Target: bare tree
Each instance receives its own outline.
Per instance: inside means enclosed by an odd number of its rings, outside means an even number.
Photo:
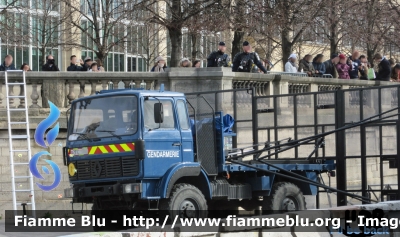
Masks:
[[[386,40],[389,47],[390,54],[392,54],[392,50],[396,52],[393,53],[397,53],[397,57],[400,53],[400,43],[398,39],[400,38],[400,9],[400,1],[394,0],[385,0],[385,1],[388,5],[391,19],[393,22],[394,28],[390,29],[389,33],[386,37]]]
[[[45,64],[46,53],[49,53],[49,48],[53,48],[58,47],[59,43],[59,36],[64,33],[61,30],[60,11],[61,11],[59,2],[52,0],[42,0],[40,1],[36,1],[32,4],[31,8],[27,13],[32,19],[32,28],[30,34],[32,46],[33,45],[37,46],[42,56],[40,65]]]
[[[170,67],[177,67],[182,53],[182,28],[187,26],[188,21],[192,18],[198,17],[201,13],[206,11],[211,8],[219,8],[221,0],[199,0],[195,1],[189,0],[151,0],[147,1],[143,1],[142,7],[149,13],[149,19],[150,21],[164,26],[168,31],[171,44],[171,54]]]
[[[198,58],[206,59],[209,53],[216,49],[213,49],[207,46],[212,45],[217,42],[216,41],[218,37],[214,37],[220,35],[220,31],[227,29],[228,21],[224,20],[224,16],[226,9],[220,5],[216,4],[215,6],[209,8],[205,11],[200,12],[197,17],[193,17],[188,20],[186,24],[187,34],[189,39],[190,45],[189,49],[190,53],[188,56],[193,60],[200,59]],[[208,41],[213,38],[215,40]]]
[[[348,22],[352,20],[354,12],[356,12],[359,6],[357,1],[335,0],[326,0],[325,4],[321,10],[320,16],[315,19],[313,23],[316,27],[314,28],[316,29],[314,33],[320,37],[324,38],[328,40],[331,54],[339,52],[339,46],[342,42],[342,40],[349,37],[348,32],[352,32],[350,31]]]
[[[82,40],[80,41],[64,39],[62,45],[73,47],[80,47],[94,52],[100,63],[103,63],[109,52],[114,51],[123,52],[126,46],[127,41],[132,39],[133,32],[127,30],[128,25],[136,24],[138,14],[142,13],[139,8],[139,0],[128,1],[120,0],[82,0],[80,5],[78,1],[60,0],[65,6],[65,11],[63,12],[62,21],[65,22],[65,30],[69,32],[80,33]]]
[[[2,29],[0,32],[0,36],[3,42],[9,45],[20,47],[30,45],[37,47],[42,55],[41,64],[45,63],[45,56],[48,48],[53,48],[58,46],[58,40],[59,36],[62,32],[60,30],[61,23],[59,19],[59,10],[60,12],[59,2],[54,0],[43,0],[39,1],[14,1],[10,2],[0,10],[1,17],[5,19],[0,21],[0,26]]]
[[[4,14],[7,10],[11,8],[15,8],[17,4],[18,1],[16,0],[12,0],[14,1],[6,1],[4,6],[1,6],[0,9],[0,14]]]
[[[395,11],[387,1],[373,0],[366,2],[359,2],[357,8],[354,9],[353,16],[347,23],[349,27],[347,33],[355,45],[359,45],[367,51],[368,58],[371,64],[373,64],[373,57],[375,53],[382,49],[385,43],[388,39],[389,32],[394,29],[396,23],[391,17]]]
[[[237,1],[232,3],[231,8],[231,21],[232,27],[230,28],[234,31],[234,35],[232,43],[232,59],[234,58],[236,54],[242,51],[242,43],[245,35],[246,35],[248,16],[245,12],[249,10],[248,3],[244,1],[237,0]]]
[[[260,0],[251,1],[251,11],[254,18],[257,18],[255,22],[264,27],[257,28],[256,26],[254,31],[263,36],[269,38],[272,42],[274,44],[280,45],[281,49],[281,60],[285,62],[294,49],[295,44],[302,41],[307,41],[307,39],[303,37],[305,31],[314,25],[313,23],[316,18],[321,15],[321,10],[326,2],[321,0],[314,1],[308,0],[266,0],[268,1]]]
[[[27,17],[22,17],[24,12],[25,14],[29,7],[25,2],[15,0],[13,1],[6,1],[4,5],[0,7],[0,38],[3,43],[8,45],[17,46],[17,47],[29,41],[29,28],[27,24],[29,23]],[[20,24],[24,22],[26,24]]]
[[[147,68],[152,68],[152,63],[156,57],[160,55],[162,52],[166,51],[167,44],[165,43],[167,39],[166,31],[163,27],[157,24],[153,23],[146,23],[138,29],[140,32],[137,37],[133,37],[132,44],[136,44],[138,48],[137,55],[145,59]]]

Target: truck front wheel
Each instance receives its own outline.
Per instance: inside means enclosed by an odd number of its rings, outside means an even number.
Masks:
[[[263,210],[267,211],[271,210],[276,211],[294,211],[305,210],[306,206],[305,199],[303,194],[300,190],[295,184],[288,182],[279,182],[274,185],[270,196],[264,197],[263,206]]]
[[[164,204],[164,207],[161,209],[167,209],[173,217],[177,215],[182,218],[203,218],[207,217],[207,203],[205,198],[201,191],[196,187],[192,185],[184,183],[179,184],[175,184],[171,192],[170,197]]]

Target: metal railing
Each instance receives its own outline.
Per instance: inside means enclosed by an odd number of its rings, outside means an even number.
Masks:
[[[332,78],[334,77],[330,74],[325,74],[319,75],[321,74],[309,76],[307,73],[301,72],[296,73],[284,72],[278,72],[268,71],[267,74],[284,75],[292,76],[297,77],[311,77],[328,78]]]

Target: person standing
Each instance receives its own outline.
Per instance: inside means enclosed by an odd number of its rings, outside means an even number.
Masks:
[[[95,62],[91,64],[91,67],[89,71],[94,72],[99,72],[99,68],[97,63]]]
[[[336,64],[336,68],[340,79],[350,79],[350,75],[349,74],[352,68],[352,64],[348,64],[347,61],[346,57],[344,54],[340,54],[339,56],[339,60],[340,59],[338,64]]]
[[[60,71],[56,64],[55,65],[55,61],[52,55],[48,55],[46,58],[46,65],[45,63],[42,67],[42,71]]]
[[[197,59],[195,61],[194,59],[193,66],[191,67],[200,68],[201,68],[201,61]]]
[[[391,81],[394,82],[400,82],[400,64],[396,64],[393,68],[391,74]]]
[[[323,62],[323,57],[325,57],[321,54],[317,54],[317,55],[313,60],[312,64],[315,70],[315,74],[320,77],[324,74],[325,74],[326,70],[325,65]]]
[[[299,65],[298,71],[301,72],[307,73],[308,77],[309,75],[310,77],[315,75],[315,70],[312,63],[312,55],[308,54],[307,55],[306,54],[302,60],[300,60]]]
[[[4,61],[0,66],[0,71],[16,70],[16,69],[12,62],[13,62],[13,59],[12,55],[9,54],[5,56]]]
[[[90,57],[86,57],[84,60],[84,65],[83,63],[82,71],[89,71],[91,69],[91,65],[93,62],[91,58]]]
[[[298,67],[296,66],[297,56],[297,55],[293,53],[289,56],[288,61],[285,65],[285,72],[292,73],[297,73],[298,71]]]
[[[208,56],[207,61],[207,67],[229,67],[231,64],[231,60],[228,54],[225,53],[226,49],[226,47],[225,42],[221,41],[218,46],[218,50],[213,52]]]
[[[187,58],[183,58],[183,60],[182,58],[179,64],[179,67],[192,67],[192,65],[191,61]]]
[[[325,74],[329,74],[332,75],[333,78],[338,78],[338,73],[336,68],[336,64],[338,64],[340,59],[339,58],[338,54],[332,54],[330,60],[328,60],[324,62],[325,68]]]
[[[254,66],[257,66],[263,73],[267,73],[267,71],[263,65],[262,64],[259,55],[255,52],[251,52],[251,46],[248,41],[244,41],[243,44],[243,52],[236,54],[234,58],[233,63],[232,71],[235,72],[252,72]]]
[[[82,71],[83,67],[83,63],[82,59],[78,60],[76,56],[77,55],[72,55],[70,58],[70,65],[67,69],[67,71]]]
[[[60,82],[62,81],[55,79],[57,80],[43,80],[42,86],[41,87],[42,107],[45,108],[49,108],[49,106],[48,101],[52,101],[54,104],[59,105],[63,103],[63,99],[64,99],[63,93],[65,92],[65,82]],[[42,66],[42,71],[47,72],[53,72],[60,71],[56,64],[54,59],[52,55],[48,55],[46,58],[46,62],[47,63]],[[53,88],[58,88],[59,90],[55,92]]]
[[[350,79],[359,79],[359,72],[361,65],[361,61],[359,60],[360,54],[358,51],[354,51],[352,54],[352,56],[348,58],[348,64],[351,64],[352,66],[352,68],[350,72],[349,71]]]
[[[368,72],[369,68],[367,58],[365,55],[361,55],[359,59],[360,60],[359,75],[360,80],[368,80]]]
[[[155,61],[155,64],[151,70],[151,72],[164,72],[166,68],[167,68],[165,59],[161,56],[158,56]]]
[[[390,63],[386,58],[381,55],[381,54],[378,53],[374,55],[374,60],[378,65],[378,71],[376,75],[376,80],[389,81],[390,81],[391,70]]]

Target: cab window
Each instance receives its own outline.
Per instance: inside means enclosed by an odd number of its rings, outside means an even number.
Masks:
[[[178,100],[177,103],[177,110],[179,122],[181,129],[185,130],[189,129],[189,125],[187,113],[186,105],[184,101],[182,100]]]
[[[73,117],[69,132],[69,140],[87,140],[87,138],[103,138],[107,137],[131,135],[136,133],[137,129],[137,96],[115,96],[113,97],[103,97],[92,99],[82,100],[74,104],[72,111]]]
[[[144,121],[145,129],[153,130],[154,129],[174,129],[175,127],[174,113],[173,106],[172,102],[168,100],[160,100],[150,99],[144,101]],[[154,104],[160,102],[161,102],[163,106],[163,115],[164,115],[162,123],[155,123],[154,118]]]

